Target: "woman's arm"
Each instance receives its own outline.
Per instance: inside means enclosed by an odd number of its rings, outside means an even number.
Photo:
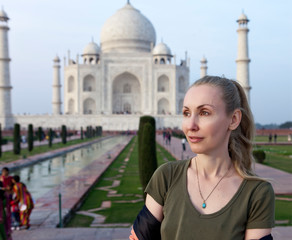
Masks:
[[[271,229],[247,229],[245,235],[245,240],[259,240],[264,237],[270,234],[271,234]]]
[[[145,204],[148,209],[156,219],[160,222],[162,221],[163,217],[163,207],[159,204],[148,194],[147,194],[146,198],[146,202]]]
[[[131,234],[129,237],[130,240],[161,240],[160,231],[161,222],[163,218],[163,213],[162,211],[163,207],[159,204],[149,195],[147,195],[145,204],[143,208],[138,215],[135,221],[132,229]]]

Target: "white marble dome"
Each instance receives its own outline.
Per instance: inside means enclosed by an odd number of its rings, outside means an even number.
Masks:
[[[153,52],[152,52],[154,56],[157,55],[171,55],[171,51],[170,48],[164,43],[162,42],[160,43],[154,47]]]
[[[155,46],[156,39],[156,35],[155,30],[151,22],[142,14],[129,3],[120,9],[112,16],[106,21],[102,28],[101,33],[101,50],[104,52],[135,52],[140,51],[147,52],[151,52],[151,43]]]
[[[92,41],[93,42],[88,43],[85,47],[83,51],[83,55],[93,55],[100,54],[100,47],[96,43]]]

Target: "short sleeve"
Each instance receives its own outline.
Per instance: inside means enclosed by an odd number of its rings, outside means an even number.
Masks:
[[[274,224],[275,201],[275,197],[274,192],[272,186],[269,182],[261,182],[255,190],[251,198],[250,206],[249,211],[249,216],[246,229],[257,229],[270,228],[274,227],[275,223]]]
[[[164,201],[170,184],[170,180],[171,170],[170,163],[166,163],[162,165],[161,165],[154,173],[145,189],[145,192],[151,196],[154,200],[162,206],[164,206]]]

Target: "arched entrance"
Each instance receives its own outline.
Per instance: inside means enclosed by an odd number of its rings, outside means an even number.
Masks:
[[[124,72],[116,77],[113,81],[112,90],[112,113],[115,114],[134,114],[140,112],[141,112],[141,90],[139,81],[137,77],[130,73],[126,72]]]

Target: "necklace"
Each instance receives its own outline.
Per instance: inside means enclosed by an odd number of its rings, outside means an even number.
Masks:
[[[204,198],[201,191],[199,180],[198,171],[197,162],[197,158],[195,158],[196,170],[197,179],[199,191],[201,197],[203,201],[202,206],[202,208],[206,208],[207,207],[206,202],[210,196],[222,180],[228,173],[231,168],[232,164],[231,163],[227,171],[226,172],[220,179],[212,190],[206,198],[205,200]]]

